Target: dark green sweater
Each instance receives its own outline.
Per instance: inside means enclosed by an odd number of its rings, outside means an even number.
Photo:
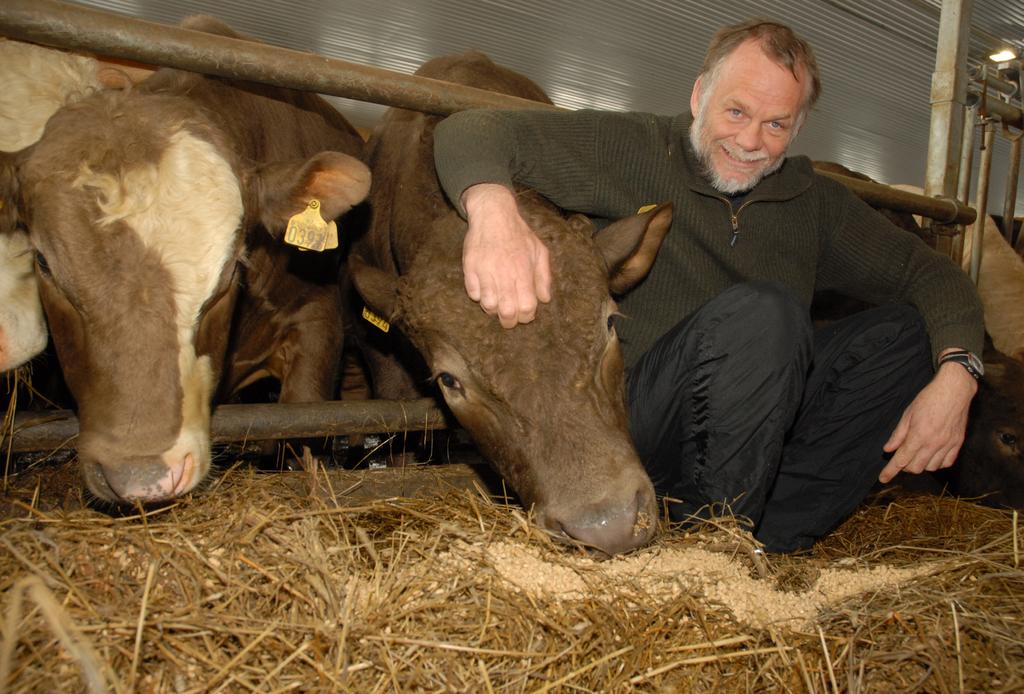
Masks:
[[[951,346],[982,353],[984,314],[972,282],[948,258],[931,250],[913,234],[900,230],[840,184],[815,173],[807,157],[789,157],[777,172],[763,179],[734,210],[728,197],[712,188],[701,175],[688,138],[689,114],[673,118],[642,113],[509,111],[465,111],[446,118],[435,131],[435,158],[439,178],[449,197],[458,207],[462,192],[475,182],[518,183],[537,190],[561,208],[610,219],[633,215],[642,205],[672,201],[674,220],[649,276],[619,302],[628,319],[617,325],[630,367],[653,342],[701,305],[736,282],[770,279],[788,287],[809,307],[814,291],[829,289],[876,304],[899,302],[916,306],[925,319],[934,355]]]

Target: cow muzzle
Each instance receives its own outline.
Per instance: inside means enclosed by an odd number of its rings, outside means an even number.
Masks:
[[[562,509],[541,509],[539,520],[542,526],[556,533],[563,533],[571,539],[608,555],[623,553],[642,546],[651,540],[656,533],[658,516],[654,489],[648,478],[644,475],[631,485],[627,485],[614,495],[589,504]]]
[[[80,459],[86,484],[92,493],[104,500],[116,503],[150,503],[168,500],[189,492],[201,481],[209,467],[209,453],[201,448],[184,449],[180,446],[176,446],[161,455],[122,457],[115,460],[109,457],[99,459],[80,449]]]

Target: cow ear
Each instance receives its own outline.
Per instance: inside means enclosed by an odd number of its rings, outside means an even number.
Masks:
[[[348,259],[348,274],[368,309],[379,316],[393,322],[397,317],[397,312],[399,285],[399,276],[372,266],[368,263],[358,253],[352,253]]]
[[[321,216],[328,221],[337,218],[366,198],[370,187],[370,172],[367,166],[354,157],[337,152],[321,152],[309,159],[273,163],[260,168],[256,173],[257,193],[256,201],[259,207],[259,218],[264,227],[274,235],[282,233],[291,217],[305,210],[310,200],[319,199]]]
[[[597,233],[594,238],[609,270],[610,291],[614,294],[621,294],[633,287],[649,272],[672,221],[672,203],[664,203],[646,212],[619,220],[609,225]]]

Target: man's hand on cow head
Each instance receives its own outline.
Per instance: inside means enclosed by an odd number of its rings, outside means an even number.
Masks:
[[[538,303],[548,303],[551,298],[551,273],[548,249],[520,215],[513,190],[499,184],[483,183],[468,187],[461,197],[467,213],[469,224],[463,248],[463,267],[467,294],[489,315],[497,315],[503,328],[511,328],[521,323],[530,323],[535,317]]]

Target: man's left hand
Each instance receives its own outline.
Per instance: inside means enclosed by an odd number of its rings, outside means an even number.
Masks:
[[[947,362],[941,366],[933,379],[916,397],[907,408],[889,439],[882,448],[886,453],[895,453],[879,475],[879,482],[887,483],[900,472],[919,474],[925,471],[933,471],[952,466],[964,440],[970,403],[978,388],[977,382],[960,364]]]

